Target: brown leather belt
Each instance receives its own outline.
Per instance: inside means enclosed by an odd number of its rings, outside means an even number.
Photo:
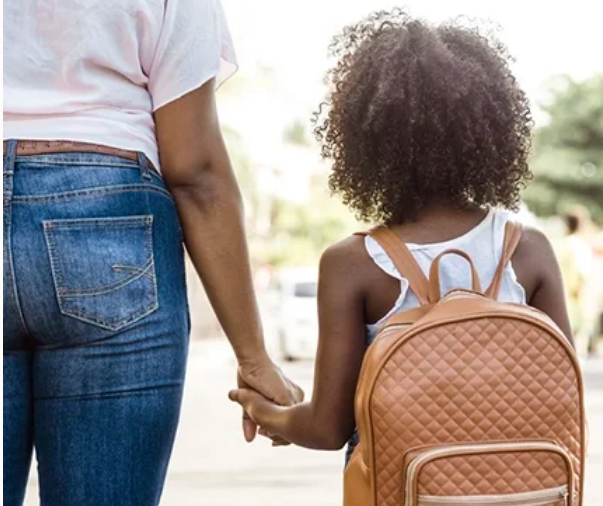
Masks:
[[[139,158],[137,152],[117,148],[108,146],[81,142],[52,140],[54,141],[32,140],[19,140],[17,144],[16,156],[31,156],[41,154],[51,154],[77,152],[102,154],[116,156],[138,162]],[[6,154],[7,146],[7,141],[3,141],[3,153]],[[154,170],[156,169],[150,160],[147,160],[148,166]]]

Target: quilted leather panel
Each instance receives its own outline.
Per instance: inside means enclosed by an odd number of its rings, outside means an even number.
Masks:
[[[426,465],[420,474],[418,488],[420,494],[443,496],[468,495],[508,494],[552,488],[567,484],[567,472],[565,462],[560,455],[543,452],[511,453],[485,455],[478,455],[437,460]]]
[[[580,396],[575,370],[563,346],[549,334],[531,323],[507,318],[484,318],[443,325],[410,338],[397,349],[379,372],[370,402],[376,477],[377,506],[399,506],[404,452],[414,447],[427,444],[484,441],[548,439],[559,443],[574,457],[576,474],[580,473],[581,429],[576,421],[580,419]],[[463,489],[450,480],[439,484],[453,495],[462,495]],[[464,488],[472,478],[468,473],[460,482]]]

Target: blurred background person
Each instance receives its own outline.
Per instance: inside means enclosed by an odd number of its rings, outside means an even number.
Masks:
[[[589,285],[591,284],[590,277],[593,273],[594,261],[593,251],[584,236],[589,223],[588,213],[583,208],[575,208],[564,216],[564,221],[566,229],[566,234],[558,249],[559,261],[564,281],[565,292],[571,324],[573,330],[578,353],[582,356],[587,355],[588,345],[591,333],[591,316],[589,311],[590,295]]]
[[[600,343],[603,336],[603,234],[603,230],[597,225],[593,223],[586,239],[593,253],[593,265],[592,272],[588,279],[585,298],[586,310],[589,320],[589,335],[588,351],[590,356],[597,356]]]

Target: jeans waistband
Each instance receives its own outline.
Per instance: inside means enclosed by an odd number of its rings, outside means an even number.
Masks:
[[[151,161],[147,159],[144,153],[125,150],[108,146],[88,143],[69,141],[49,141],[27,140],[13,140],[3,141],[4,165],[4,170],[10,172],[14,171],[14,167],[17,157],[32,157],[47,155],[88,154],[95,155],[104,155],[110,157],[116,157],[136,163],[140,169],[144,179],[150,180],[151,176],[148,170],[156,170]]]

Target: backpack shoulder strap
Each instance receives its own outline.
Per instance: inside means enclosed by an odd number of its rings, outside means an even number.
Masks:
[[[509,263],[521,239],[523,231],[523,226],[519,223],[512,221],[508,221],[505,226],[505,232],[502,255],[498,266],[496,270],[491,284],[486,291],[485,294],[489,297],[496,300],[498,298],[502,283],[504,271],[506,267]]]
[[[429,283],[427,278],[419,265],[406,245],[397,234],[388,228],[384,227],[378,227],[369,231],[357,233],[356,235],[370,236],[380,245],[392,261],[399,272],[409,283],[410,288],[423,306],[429,303]]]

